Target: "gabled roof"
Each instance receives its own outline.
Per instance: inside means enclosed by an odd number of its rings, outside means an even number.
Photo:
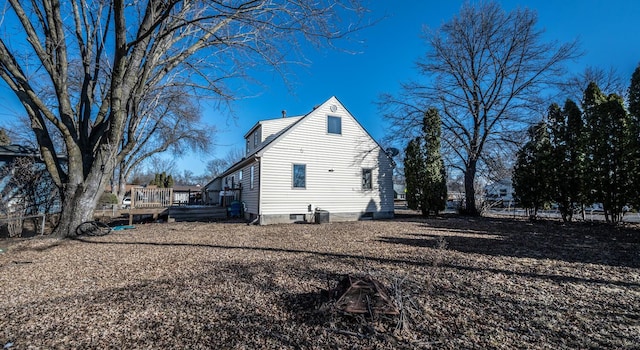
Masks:
[[[362,129],[380,148],[386,155],[386,151],[382,147],[362,126],[358,121],[344,106],[334,95],[321,104],[315,107],[305,115],[296,117],[291,117],[286,119],[297,119],[274,135],[270,140],[265,140],[261,146],[253,151],[253,152],[231,166],[217,177],[216,178],[221,178],[226,176],[258,158],[279,139],[283,137],[300,124],[317,109],[333,100],[340,104],[341,107],[346,110],[348,114],[352,116],[354,120]],[[270,120],[260,121],[253,126],[245,135],[245,139],[260,123],[269,122]],[[280,120],[281,118],[276,119]]]
[[[284,133],[307,116],[309,113],[304,116],[291,117],[285,118],[291,122],[276,133],[267,137],[258,148],[254,149],[253,151],[247,158],[252,156],[257,153],[263,150],[267,146],[277,139]],[[283,118],[272,120],[259,121],[255,126],[251,128],[251,131],[246,134],[245,138],[254,130],[259,126],[274,121],[279,121]]]

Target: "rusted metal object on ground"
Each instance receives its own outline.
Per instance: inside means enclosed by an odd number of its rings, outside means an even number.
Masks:
[[[398,315],[399,311],[390,297],[386,288],[370,276],[356,277],[347,275],[339,282],[338,286],[334,289],[333,294],[336,299],[335,307],[340,310],[349,313],[377,315],[377,314],[392,315]]]

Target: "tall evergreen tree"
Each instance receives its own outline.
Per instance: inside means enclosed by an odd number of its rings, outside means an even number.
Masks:
[[[640,63],[636,68],[632,75],[630,85],[628,91],[628,107],[630,119],[630,140],[629,151],[631,158],[631,174],[635,174],[636,178],[632,180],[631,187],[632,188],[631,203],[635,208],[640,208],[640,181],[637,177],[640,172]]]
[[[628,150],[631,145],[631,119],[625,108],[623,98],[614,94],[607,96],[603,94],[595,83],[590,83],[585,92],[584,102],[585,118],[588,136],[587,159],[589,177],[592,182],[591,201],[602,203],[606,221],[615,223],[621,220],[624,206],[630,201],[632,172],[631,163],[632,157]]]
[[[419,209],[423,199],[422,185],[425,181],[425,169],[424,158],[422,152],[422,141],[420,137],[418,137],[410,141],[405,151],[404,168],[405,166],[406,196],[407,204],[408,208],[415,210]]]
[[[586,174],[585,135],[585,130],[582,111],[574,101],[569,99],[565,102],[563,113],[566,117],[567,122],[566,139],[566,146],[568,150],[568,161],[566,165],[567,171],[568,195],[571,199],[574,211],[579,208],[584,208],[588,195]]]
[[[445,209],[447,197],[446,176],[443,159],[441,153],[441,118],[436,108],[430,108],[425,112],[423,121],[424,144],[425,148],[424,153],[426,157],[425,161],[426,171],[426,175],[425,182],[423,186],[424,199],[421,208],[423,215],[427,215],[431,212],[437,213]]]
[[[549,134],[551,145],[551,151],[550,162],[551,200],[557,202],[563,221],[571,221],[575,211],[582,206],[584,185],[584,158],[581,111],[573,101],[567,100],[562,110],[556,103],[551,105],[548,112]]]
[[[531,219],[537,218],[538,210],[551,200],[551,193],[552,183],[551,178],[553,173],[551,167],[552,162],[551,157],[552,150],[546,123],[540,122],[529,129],[528,134],[529,140],[518,152],[513,174],[513,186],[515,194],[521,205],[525,208],[532,209]]]
[[[172,175],[168,175],[166,178],[165,183],[165,188],[173,188],[175,183],[174,179],[173,179]]]

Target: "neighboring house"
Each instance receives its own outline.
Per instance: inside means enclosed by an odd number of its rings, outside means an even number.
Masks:
[[[395,184],[393,185],[394,193],[394,198],[397,200],[406,200],[406,186],[402,184]]]
[[[177,185],[173,185],[173,205],[201,204],[201,197],[202,189],[199,185],[191,186]]]
[[[230,200],[242,200],[245,204],[245,218],[261,224],[286,223],[313,220],[316,209],[329,212],[329,221],[346,221],[367,218],[390,218],[394,215],[392,172],[392,160],[336,98],[332,97],[303,116],[281,118],[257,122],[245,135],[246,156],[204,187],[207,201],[228,204]]]
[[[11,145],[0,145],[0,162],[8,162],[13,161],[16,157],[26,157],[33,158],[39,161],[40,159],[40,154],[38,150],[33,148],[14,144]]]
[[[222,180],[220,177],[216,177],[204,186],[202,189],[203,204],[208,205],[221,205],[220,198],[220,194],[222,187]]]
[[[510,206],[513,202],[513,192],[512,180],[509,178],[505,178],[485,186],[485,201],[499,205]]]

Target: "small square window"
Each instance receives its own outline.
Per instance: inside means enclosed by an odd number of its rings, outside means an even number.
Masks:
[[[341,134],[341,117],[329,116],[327,118],[327,129],[328,133],[335,134]]]
[[[306,165],[302,164],[294,164],[293,167],[293,187],[296,188],[305,188],[306,186]]]
[[[372,169],[362,169],[362,189],[365,190],[371,190],[372,188]]]

